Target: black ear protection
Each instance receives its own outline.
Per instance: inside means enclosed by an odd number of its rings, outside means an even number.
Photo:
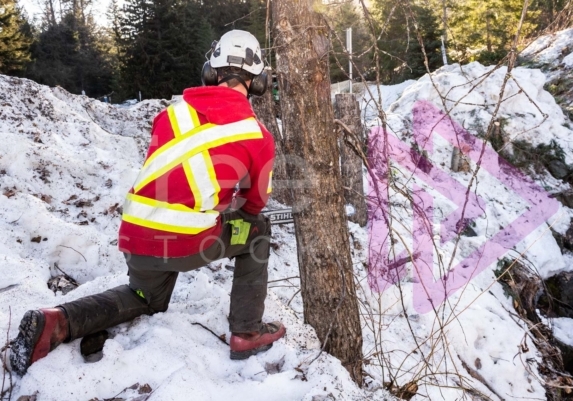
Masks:
[[[206,61],[203,66],[201,74],[201,79],[204,86],[214,86],[218,85],[218,79],[217,70],[211,67],[210,61]]]
[[[258,96],[262,96],[266,92],[267,86],[267,81],[268,77],[265,69],[261,74],[254,76],[252,80],[248,89],[248,95]],[[216,68],[211,67],[210,61],[206,61],[203,66],[201,74],[201,78],[203,85],[208,86],[217,86],[219,82]],[[228,77],[232,78],[233,76]]]
[[[254,76],[251,82],[249,89],[249,95],[258,96],[262,96],[266,92],[267,86],[267,78],[268,80],[266,69],[261,74]]]

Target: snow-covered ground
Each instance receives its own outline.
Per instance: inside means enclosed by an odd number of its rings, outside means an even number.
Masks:
[[[228,346],[206,328],[229,339],[227,317],[231,276],[226,259],[194,272],[180,274],[168,312],[140,318],[112,329],[100,360],[85,361],[79,350],[80,340],[62,346],[32,366],[23,378],[15,378],[13,398],[37,393],[37,401],[102,400],[116,396],[133,401],[143,396],[129,386],[148,384],[152,391],[147,400],[347,400],[391,400],[383,386],[401,387],[416,381],[419,390],[412,400],[501,399],[545,399],[545,392],[536,370],[541,357],[530,340],[522,347],[527,328],[516,316],[512,301],[495,280],[492,265],[441,306],[438,313],[418,313],[413,307],[412,281],[409,277],[381,294],[371,291],[366,280],[368,231],[350,222],[352,251],[363,316],[364,350],[367,387],[359,389],[338,361],[325,353],[314,361],[320,344],[312,328],[304,324],[293,226],[274,226],[266,319],[284,321],[288,334],[269,351],[244,361],[229,361]],[[27,309],[53,306],[127,282],[125,263],[115,244],[123,199],[143,160],[151,119],[166,103],[151,100],[123,109],[23,80],[0,76],[0,231],[0,257],[3,261],[0,287],[0,332],[15,338],[20,318]],[[474,63],[466,66],[451,65],[419,80],[380,89],[391,132],[410,143],[415,101],[426,100],[441,108],[455,106],[450,115],[474,135],[488,125],[506,72]],[[521,139],[536,145],[554,140],[565,150],[567,163],[573,163],[572,132],[552,96],[543,90],[544,76],[540,71],[518,68],[510,81],[499,114],[510,140]],[[477,193],[485,199],[485,216],[476,220],[475,237],[462,237],[458,248],[462,256],[495,234],[499,226],[510,223],[525,208],[512,192],[482,171],[478,176]],[[571,268],[573,257],[560,251],[546,224],[508,252],[513,258],[522,250],[530,264],[544,277]],[[430,159],[462,185],[469,184],[470,173],[449,171],[452,146],[437,138]],[[80,282],[79,288],[66,294],[52,292],[46,284],[50,277],[60,274],[55,266]],[[555,230],[562,233],[568,228],[572,211],[562,206],[551,222]],[[367,90],[361,96],[367,126],[376,125],[378,116]],[[547,175],[536,176],[536,181],[552,193],[568,189],[568,185]],[[435,199],[434,209],[448,215],[453,204],[428,187]],[[570,338],[571,319],[554,321],[556,336]],[[396,217],[407,226],[412,218],[406,207]],[[447,241],[439,250],[444,258],[452,254],[452,244]],[[398,182],[407,188],[418,181],[407,176]],[[396,204],[406,204],[405,200],[393,194]],[[370,87],[373,99],[378,99],[377,88]],[[398,229],[408,239],[408,229]],[[443,103],[436,88],[446,96]]]

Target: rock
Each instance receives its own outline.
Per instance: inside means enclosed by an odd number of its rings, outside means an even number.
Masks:
[[[563,361],[564,369],[571,374],[573,374],[573,347],[560,341],[559,339],[555,338],[556,346],[561,350],[561,354]]]
[[[545,280],[544,282],[547,293],[547,298],[543,297],[542,302],[545,301],[547,304],[547,314],[551,317],[564,317],[573,318],[573,272],[562,272]]]
[[[563,162],[559,160],[553,160],[548,163],[547,168],[550,173],[554,178],[559,179],[563,179],[568,176],[570,172],[568,166]]]
[[[562,237],[563,245],[564,248],[568,250],[573,251],[573,219],[570,223],[570,227]]]
[[[565,206],[571,208],[573,208],[573,190],[568,190],[564,191],[550,196],[554,198],[555,198]]]
[[[462,231],[461,235],[467,237],[476,237],[477,235],[476,231],[470,226],[469,225]]]
[[[61,291],[63,295],[64,295],[77,288],[79,285],[74,279],[66,275],[59,275],[50,279],[47,284],[50,289],[55,293],[58,291]]]

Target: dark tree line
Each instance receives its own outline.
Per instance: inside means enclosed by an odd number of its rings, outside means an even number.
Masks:
[[[266,48],[274,46],[266,28],[272,24],[266,0],[126,0],[121,8],[113,0],[108,12],[109,27],[101,27],[95,23],[91,10],[95,4],[95,0],[42,0],[43,14],[39,22],[31,26],[15,0],[0,0],[0,73],[26,77],[50,86],[59,85],[73,93],[99,98],[111,94],[113,102],[136,98],[141,94],[143,98],[168,98],[188,87],[200,84],[200,71],[212,41],[233,28],[250,30]],[[486,64],[498,63],[507,53],[521,13],[522,0],[409,0],[405,1],[373,0],[365,18],[363,9],[352,2],[324,2],[321,9],[331,30],[330,72],[333,83],[347,79],[348,56],[344,52],[346,28],[353,27],[353,60],[356,66],[354,78],[362,76],[369,81],[380,76],[382,83],[388,84],[419,77],[427,72],[422,49],[426,53],[429,71],[443,66],[442,39],[447,50],[447,61],[465,63],[476,60]],[[546,30],[563,29],[563,17],[560,13],[572,0],[533,0],[523,30],[523,35],[532,37]],[[265,59],[274,65],[274,58],[269,54]]]
[[[16,0],[0,0],[0,73],[26,77],[49,86],[61,86],[73,93],[99,98],[109,94],[114,102],[138,97],[140,91],[143,98],[169,98],[174,94],[179,94],[187,87],[200,84],[200,72],[212,41],[230,29],[250,29],[264,44],[265,34],[266,2],[259,0],[127,0],[121,8],[113,0],[108,12],[110,27],[104,28],[96,24],[91,10],[95,4],[93,0],[43,0],[43,15],[38,26],[30,27]]]
[[[24,72],[25,76],[45,85],[54,86],[59,85],[71,92],[78,94],[83,92],[93,97],[99,97],[109,93],[113,75],[113,67],[111,51],[113,45],[109,38],[101,28],[96,25],[91,14],[87,12],[93,0],[62,0],[56,7],[55,0],[46,0],[44,6],[44,16],[40,27],[36,33],[35,40],[31,47],[33,61],[28,65]]]

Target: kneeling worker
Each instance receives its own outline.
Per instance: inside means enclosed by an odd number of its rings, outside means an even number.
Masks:
[[[48,309],[26,311],[19,327],[19,335],[12,343],[10,360],[14,371],[23,375],[29,366],[59,345],[131,320],[141,315],[166,311],[179,273],[199,268],[212,261],[227,257],[236,259],[230,302],[230,359],[243,359],[270,348],[275,341],[284,336],[286,329],[280,322],[263,323],[262,319],[267,291],[267,269],[270,244],[270,221],[260,213],[270,194],[274,148],[273,138],[263,125],[258,123],[248,100],[249,95],[262,95],[266,88],[266,77],[260,46],[256,38],[246,31],[233,30],[222,36],[220,42],[214,42],[210,59],[203,67],[202,79],[205,86],[185,90],[181,101],[170,106],[155,118],[147,158],[125,201],[119,235],[119,248],[125,255],[128,268],[129,284]],[[234,199],[234,209],[229,208]]]

